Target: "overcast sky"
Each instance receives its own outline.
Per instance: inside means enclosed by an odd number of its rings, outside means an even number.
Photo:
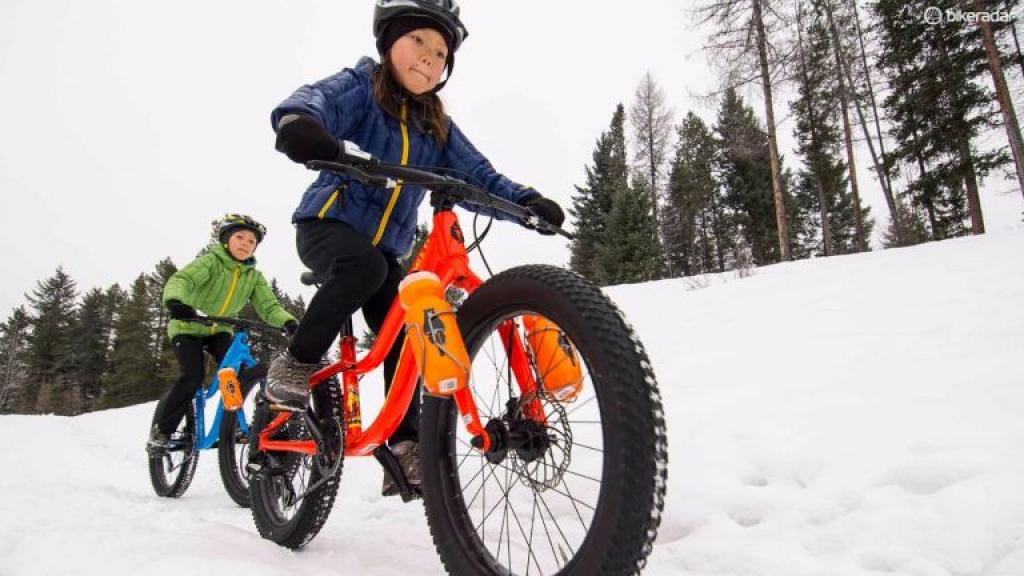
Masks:
[[[239,0],[156,2],[145,0],[5,0],[0,3],[0,108],[4,115],[0,137],[0,244],[3,260],[0,287],[0,319],[24,301],[24,294],[61,265],[78,281],[80,290],[119,282],[123,287],[167,255],[180,266],[191,260],[208,239],[210,221],[225,212],[246,212],[269,226],[268,238],[256,251],[260,268],[291,294],[312,294],[297,283],[300,267],[289,217],[313,175],[275,151],[268,113],[299,86],[353,65],[361,55],[376,55],[371,30],[372,0]],[[470,35],[457,55],[454,77],[441,93],[453,118],[498,170],[567,206],[575,184],[580,184],[595,143],[619,101],[629,106],[639,79],[649,69],[663,88],[677,120],[690,109],[712,122],[715,107],[697,98],[717,85],[700,48],[704,39],[693,27],[688,1],[636,0],[628,3],[575,0],[506,2],[463,0],[461,10]],[[507,223],[497,223],[484,249],[495,270],[535,261],[561,265],[568,262],[568,241],[540,236]],[[990,230],[1020,222],[1020,195],[1004,182],[990,182],[983,198]],[[883,222],[886,212],[863,155],[860,171],[866,199]],[[779,129],[783,152],[791,148],[791,123]],[[788,105],[777,100],[777,116],[788,116]],[[761,104],[751,90],[749,100],[761,114]],[[786,165],[796,169],[794,154],[787,153]]]

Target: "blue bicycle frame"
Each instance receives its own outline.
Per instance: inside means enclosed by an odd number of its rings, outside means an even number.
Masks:
[[[205,390],[201,387],[197,390],[194,399],[196,411],[196,450],[206,450],[214,447],[218,440],[221,421],[225,411],[223,403],[219,396],[219,378],[216,373],[210,386]],[[234,335],[232,343],[218,367],[218,371],[225,368],[233,368],[238,375],[243,367],[250,369],[256,366],[257,362],[252,356],[245,330],[238,330]],[[205,402],[216,394],[218,405],[209,432],[205,426]],[[248,425],[243,407],[233,414],[238,418],[239,428],[243,434],[248,434]]]

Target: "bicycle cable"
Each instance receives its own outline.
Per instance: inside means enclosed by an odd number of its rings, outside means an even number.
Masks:
[[[466,246],[467,254],[477,251],[490,277],[495,276],[484,253],[482,243],[489,233],[496,217],[497,210],[494,204],[490,204],[487,216],[487,223],[482,231],[477,230],[481,211],[474,209],[469,209],[474,213],[472,230],[473,234],[473,242]],[[463,178],[468,183],[486,189],[485,185],[475,176],[467,172],[447,167],[438,167],[423,165],[407,165],[408,168],[432,171],[436,173]]]

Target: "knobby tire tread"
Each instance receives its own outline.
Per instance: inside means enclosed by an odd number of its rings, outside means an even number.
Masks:
[[[661,520],[667,477],[667,444],[663,407],[652,369],[645,350],[626,319],[596,285],[571,272],[551,266],[535,265],[514,268],[493,277],[469,297],[458,313],[460,328],[470,349],[472,339],[481,337],[479,323],[508,310],[505,300],[544,314],[546,305],[573,309],[561,310],[562,318],[574,318],[586,327],[587,348],[599,354],[587,359],[601,403],[602,420],[606,421],[606,459],[601,497],[587,537],[577,555],[558,575],[639,575],[651,550]],[[449,458],[447,446],[455,441],[452,425],[461,426],[451,401],[428,396],[424,398],[421,444],[424,448],[424,502],[432,536],[447,573],[457,575],[499,574],[502,569],[490,566],[489,553],[479,544],[476,534],[452,516],[460,513],[451,509],[462,504],[458,477],[444,472],[444,465],[434,462]],[[531,297],[550,300],[546,302],[525,302]],[[558,316],[557,311],[551,308],[547,317]],[[595,365],[603,375],[593,375]]]

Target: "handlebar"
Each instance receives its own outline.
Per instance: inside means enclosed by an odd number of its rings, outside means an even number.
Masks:
[[[272,331],[283,332],[283,328],[257,321],[238,318],[211,316],[199,316],[185,320],[188,322],[194,322],[206,325],[222,324],[232,326],[236,328],[247,332],[252,330],[263,331]]]
[[[559,227],[544,220],[531,210],[501,197],[490,194],[482,188],[459,179],[426,171],[383,162],[360,150],[353,143],[345,142],[341,161],[330,161],[314,160],[306,163],[308,169],[320,171],[328,171],[346,175],[366,184],[388,188],[394,188],[399,180],[420,186],[449,197],[456,202],[462,202],[504,213],[519,221],[528,228],[559,235],[572,239],[573,235]]]

